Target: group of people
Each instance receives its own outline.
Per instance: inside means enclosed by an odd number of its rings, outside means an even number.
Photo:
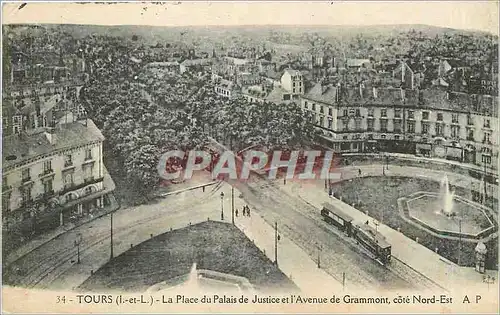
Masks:
[[[244,205],[246,206],[243,206],[243,211],[242,209],[243,215],[243,216],[247,216],[250,217],[250,209],[248,205]],[[235,209],[235,214],[237,218],[239,211],[238,213],[238,209]]]

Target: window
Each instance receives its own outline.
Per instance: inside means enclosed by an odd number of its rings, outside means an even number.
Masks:
[[[396,140],[400,140],[400,136],[399,135],[395,135],[394,138]]]
[[[67,188],[73,186],[73,174],[71,173],[69,173],[64,176],[64,187]]]
[[[422,134],[428,134],[429,132],[429,124],[427,123],[422,123]]]
[[[333,119],[332,118],[328,118],[328,129],[332,129],[332,123]]]
[[[382,139],[386,139],[386,135],[381,135],[380,138]]]
[[[381,109],[381,117],[387,117],[387,110],[385,109]]]
[[[320,116],[319,123],[319,125],[323,127],[324,125],[324,116]]]
[[[86,149],[85,160],[91,160],[92,158],[92,149]]]
[[[452,114],[452,123],[457,123],[459,122],[458,117],[460,115],[456,114]]]
[[[444,132],[444,125],[439,123],[437,124],[436,125],[436,135],[443,136]]]
[[[472,125],[474,124],[473,119],[473,117],[469,115],[468,117],[467,115],[467,123],[468,125]]]
[[[470,128],[468,129],[467,140],[474,141],[474,130]]]
[[[312,110],[315,111],[316,109],[316,104],[313,103],[312,106]]]
[[[67,154],[69,155],[65,155],[64,160],[64,166],[66,167],[71,166],[73,165],[72,156],[73,155]]]
[[[304,108],[307,109],[308,109],[308,103],[306,100],[304,103]]]
[[[360,109],[356,109],[355,112],[356,117],[360,117],[361,116],[360,113]]]
[[[332,116],[332,108],[329,107],[328,110],[328,115],[331,116]]]
[[[437,121],[443,121],[443,114],[441,113],[437,113]]]
[[[348,131],[348,123],[345,121],[343,121],[343,131]]]
[[[372,119],[368,119],[367,122],[367,130],[369,131],[373,131],[374,129],[374,120]]]
[[[343,111],[343,116],[346,117],[348,116],[348,111],[349,110],[345,109]]]
[[[361,128],[361,119],[356,119],[355,122],[355,128],[356,130],[360,130]]]
[[[399,133],[401,132],[401,121],[397,120],[395,121],[394,122],[394,132]]]
[[[29,185],[28,187],[24,187],[22,190],[22,202],[24,205],[30,202],[31,202],[31,188]]]
[[[51,160],[47,160],[49,161],[44,161],[43,164],[43,173],[46,174],[52,172]]]
[[[451,137],[456,138],[458,138],[460,134],[460,126],[451,126]]]
[[[373,140],[373,134],[368,134],[367,136],[368,140]]]
[[[368,111],[368,115],[369,117],[373,117],[374,115],[374,109],[373,108],[369,108]]]
[[[413,110],[409,110],[408,113],[408,118],[410,119],[414,119],[414,111]]]
[[[30,173],[30,169],[28,168],[22,170],[22,182],[25,182],[31,180]]]
[[[394,113],[394,117],[397,118],[401,118],[401,109],[395,109]]]
[[[384,132],[388,131],[387,130],[387,120],[385,119],[381,119],[380,122],[380,130]]]
[[[484,119],[484,127],[486,128],[490,128],[490,119]]]
[[[44,181],[43,186],[44,184],[44,193],[47,194],[52,193],[53,191],[53,182],[51,179],[49,180]]]
[[[483,143],[491,143],[491,133],[487,132],[485,132],[483,138]]]
[[[408,132],[410,133],[414,133],[415,131],[415,123],[413,122],[408,122]]]
[[[492,159],[490,155],[484,155],[483,153],[482,158],[482,163],[487,164],[491,164]]]
[[[425,111],[422,113],[422,120],[428,120],[429,118],[429,112]]]
[[[324,107],[322,104],[320,107],[320,113],[324,113]]]

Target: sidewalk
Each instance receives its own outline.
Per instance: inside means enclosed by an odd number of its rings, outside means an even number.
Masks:
[[[89,217],[77,223],[78,224],[69,223],[59,227],[48,233],[41,234],[32,240],[9,253],[6,258],[3,259],[3,263],[4,267],[7,267],[14,262],[37,248],[70,231],[78,227],[100,218],[114,211],[122,211],[130,208],[119,208],[117,207],[108,211],[104,211],[98,215],[93,217]],[[178,190],[173,191],[162,194],[160,198],[199,188],[206,185],[210,185],[209,188],[217,182],[208,182],[204,184],[197,184],[193,187],[186,184],[179,184]]]
[[[482,173],[484,172],[484,167],[473,164],[463,163],[456,161],[439,158],[431,158],[422,156],[418,156],[409,154],[397,153],[387,153],[383,152],[381,153],[344,153],[341,155],[346,157],[353,156],[371,156],[376,158],[385,159],[386,157],[395,158],[403,160],[432,163],[433,164],[443,164],[451,166],[456,166],[468,170],[473,170]],[[497,177],[497,172],[488,167],[487,172],[489,174],[493,174]]]
[[[287,276],[305,293],[317,295],[322,293],[327,294],[332,294],[332,292],[341,292],[342,288],[342,284],[337,281],[326,272],[317,266],[317,261],[314,261],[308,254],[292,241],[279,232],[280,238],[278,242],[278,266],[283,273]],[[271,226],[254,210],[251,213],[251,217],[242,217],[241,210],[244,204],[244,200],[235,197],[235,208],[237,208],[240,214],[235,219],[235,224],[250,240],[254,241],[255,244],[273,263],[275,259],[275,229]],[[281,230],[278,225],[278,232]]]
[[[392,247],[392,255],[404,262],[420,273],[436,282],[443,287],[449,289],[459,286],[476,285],[482,282],[482,275],[478,273],[472,268],[460,267],[437,254],[399,232],[381,223],[378,227],[378,231],[384,235]],[[297,195],[305,201],[319,209],[322,207],[322,203],[327,202],[339,208],[353,217],[354,221],[361,222],[367,221],[372,222],[372,218],[362,212],[343,202],[335,198],[331,197],[323,190],[314,185],[302,186],[297,183],[291,183],[281,187],[288,192]]]

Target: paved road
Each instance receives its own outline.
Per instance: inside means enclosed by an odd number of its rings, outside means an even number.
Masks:
[[[19,286],[35,288],[47,288],[70,289],[84,281],[90,274],[90,270],[96,270],[110,259],[110,217],[106,216],[92,221],[66,233],[39,247],[10,265],[8,276],[4,279],[6,283]],[[211,187],[204,192],[200,189],[181,193],[174,197],[170,196],[158,203],[154,204],[118,210],[113,217],[114,251],[115,257],[129,248],[131,243],[137,244],[148,239],[151,233],[155,235],[166,232],[170,227],[179,228],[185,226],[190,222],[205,221],[208,217],[217,218],[220,214],[220,197],[218,196],[220,185]],[[77,248],[74,243],[79,233],[82,237],[80,249],[81,264],[76,264],[77,258]],[[15,272],[16,268],[19,268],[19,272]]]

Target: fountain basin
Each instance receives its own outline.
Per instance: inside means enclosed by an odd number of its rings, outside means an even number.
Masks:
[[[482,239],[489,236],[497,230],[497,223],[492,219],[491,209],[459,196],[453,196],[452,203],[452,210],[445,211],[442,206],[442,195],[431,192],[417,192],[407,197],[401,198],[397,201],[400,209],[400,215],[407,221],[420,228],[424,229],[433,234],[438,236],[476,240]]]

